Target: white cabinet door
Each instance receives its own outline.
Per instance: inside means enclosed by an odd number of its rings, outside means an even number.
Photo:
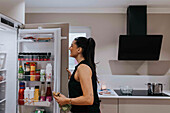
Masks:
[[[170,100],[157,100],[153,99],[155,100],[151,99],[119,99],[119,113],[170,113]],[[112,113],[110,112],[109,112],[107,113]]]
[[[118,99],[100,99],[101,101],[100,105],[101,103],[100,107],[101,113],[118,113]]]

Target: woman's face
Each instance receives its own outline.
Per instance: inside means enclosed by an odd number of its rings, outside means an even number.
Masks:
[[[76,44],[76,41],[74,40],[69,48],[70,52],[70,57],[72,57],[76,58],[78,54],[78,50],[79,52],[78,48],[79,49]]]

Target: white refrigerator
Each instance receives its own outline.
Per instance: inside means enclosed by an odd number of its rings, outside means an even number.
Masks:
[[[41,88],[41,81],[39,80],[28,80],[24,79],[20,80],[18,78],[18,73],[19,67],[21,64],[23,68],[25,71],[24,67],[26,62],[33,62],[36,64],[36,68],[41,70],[42,69],[46,70],[46,66],[49,62],[52,66],[52,79],[50,82],[52,91],[59,92],[60,92],[60,85],[61,58],[61,41],[62,39],[66,39],[66,37],[61,37],[61,28],[56,28],[44,29],[40,27],[36,29],[23,29],[19,26],[23,26],[23,25],[10,18],[0,14],[0,61],[0,77],[2,77],[2,80],[0,82],[0,113],[34,113],[36,109],[42,109],[46,111],[46,113],[60,113],[60,109],[58,105],[54,99],[50,102],[38,102],[32,105],[26,104],[28,105],[19,105],[18,100],[20,87],[19,86],[20,82],[24,82],[25,83],[25,87],[30,87],[28,88],[34,87],[38,85],[40,90]],[[37,59],[33,59],[37,54],[41,54],[43,53],[50,53],[50,57],[48,60],[44,58],[43,60]],[[37,39],[42,39],[44,38],[48,40],[39,40]],[[45,86],[47,86],[47,81],[45,81]],[[26,59],[26,57],[31,58],[33,58],[30,60],[31,59]],[[27,76],[23,75],[23,79]],[[19,54],[24,54],[25,55],[21,55]],[[34,39],[30,39],[30,37],[32,38]],[[20,59],[23,58],[22,60]]]

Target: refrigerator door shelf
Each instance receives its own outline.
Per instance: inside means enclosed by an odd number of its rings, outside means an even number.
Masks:
[[[6,80],[2,80],[4,81],[0,81],[0,84],[5,83],[6,83]]]
[[[0,72],[5,71],[7,70],[5,69],[0,69]]]
[[[37,60],[19,60],[17,61],[29,62],[54,62],[54,60],[41,61]]]
[[[40,41],[36,40],[29,40],[31,39],[27,40],[23,39],[17,41],[20,43],[51,43],[49,42],[54,43],[53,40],[38,40]]]
[[[41,75],[27,75],[23,75],[23,80],[19,79],[16,80],[20,81],[33,82],[52,82],[54,78],[53,76],[55,75],[52,75],[51,77],[51,81],[40,81],[40,79]],[[27,76],[28,78],[32,78],[30,77],[34,76],[35,80],[33,81],[27,80]],[[37,78],[36,79],[36,77],[37,77]]]
[[[44,101],[42,102],[33,102],[33,104],[31,105],[18,105],[21,106],[30,106],[43,107],[50,107],[51,106],[53,102]]]

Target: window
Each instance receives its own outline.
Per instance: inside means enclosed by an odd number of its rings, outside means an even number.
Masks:
[[[73,40],[77,37],[85,37],[89,38],[91,36],[91,32],[89,27],[81,26],[72,26],[70,27],[69,38],[69,47],[70,47]],[[71,57],[69,57],[69,70],[72,72],[77,64],[78,64],[76,60],[77,59],[75,59]],[[70,52],[69,50],[69,54],[70,56]]]

